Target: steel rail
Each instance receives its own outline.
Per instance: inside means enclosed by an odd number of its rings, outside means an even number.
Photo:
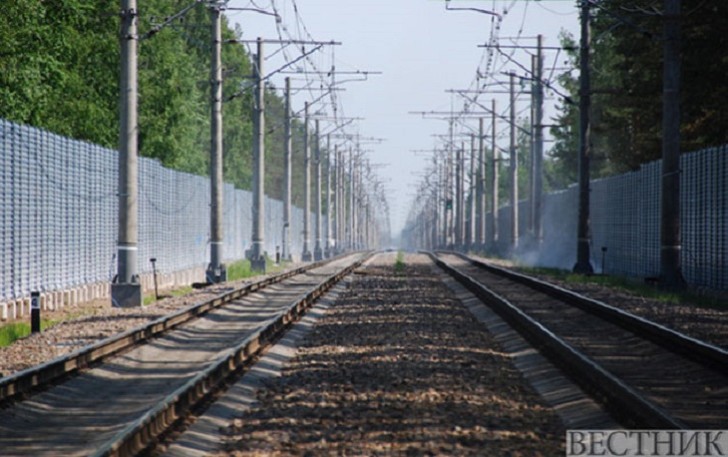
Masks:
[[[505,299],[463,272],[456,269],[439,258],[433,253],[428,253],[434,262],[489,306],[540,351],[569,375],[585,390],[599,399],[614,416],[624,423],[640,427],[662,429],[686,429],[685,423],[674,418],[667,412],[647,399],[641,394],[549,330]]]
[[[605,303],[530,276],[491,265],[460,253],[447,252],[449,254],[456,255],[477,267],[546,294],[630,331],[688,359],[709,367],[724,374],[728,374],[728,351],[711,344],[686,335],[682,333]]]
[[[159,318],[147,323],[58,357],[50,361],[21,371],[0,379],[0,404],[14,401],[65,377],[106,359],[142,342],[159,336],[173,329],[229,302],[312,269],[316,268],[344,256],[340,256],[293,269],[280,274],[247,284],[237,289],[223,293],[211,299],[191,305],[181,310]]]
[[[275,340],[321,296],[343,278],[357,268],[373,254],[369,253],[347,267],[329,277],[296,300],[290,307],[264,323],[261,328],[234,347],[228,350],[204,370],[152,407],[142,416],[130,424],[94,453],[93,457],[124,457],[136,455],[150,445],[158,435],[164,432],[178,420],[184,417],[191,408],[212,393],[216,387],[235,371],[245,366]]]

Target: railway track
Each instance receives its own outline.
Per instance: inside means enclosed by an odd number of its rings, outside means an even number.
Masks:
[[[22,455],[74,456],[79,455],[114,456],[135,455],[154,441],[156,437],[185,416],[193,406],[210,395],[217,385],[249,364],[265,347],[271,343],[321,295],[365,260],[366,254],[354,254],[327,262],[320,262],[254,283],[156,320],[148,324],[92,345],[43,365],[23,371],[0,380],[0,449],[3,456]]]
[[[686,336],[667,328],[545,282],[490,265],[458,254],[440,253],[432,256],[436,263],[483,300],[604,405],[624,425],[637,428],[722,429],[728,424],[728,351]]]
[[[267,383],[251,408],[238,414],[224,429],[222,455],[562,455],[564,430],[558,416],[528,383],[513,364],[511,351],[503,349],[481,321],[474,318],[462,299],[479,301],[443,273],[424,255],[407,254],[396,263],[395,253],[384,253],[375,257],[348,279],[335,301],[317,323],[281,376]]]

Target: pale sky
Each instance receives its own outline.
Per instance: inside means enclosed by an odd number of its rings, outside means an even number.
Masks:
[[[282,19],[278,28],[273,17],[245,11],[227,11],[228,18],[242,27],[245,38],[286,39],[309,39],[342,42],[341,46],[329,46],[311,55],[312,62],[300,62],[294,67],[312,71],[312,63],[326,72],[334,65],[337,71],[381,71],[382,75],[370,75],[367,81],[342,83],[346,91],[335,94],[340,102],[338,116],[365,118],[346,126],[346,133],[385,139],[381,144],[363,144],[372,163],[383,164],[376,171],[388,190],[394,236],[402,229],[421,174],[430,160],[425,154],[412,150],[429,150],[441,144],[434,135],[447,133],[447,121],[428,119],[408,113],[414,111],[460,111],[465,100],[445,90],[475,88],[476,70],[485,71],[487,64],[486,49],[477,46],[487,42],[498,20],[493,16],[473,11],[445,11],[445,0],[229,0],[230,8],[258,8],[268,11],[276,10]],[[524,45],[535,46],[537,34],[544,35],[544,46],[559,46],[558,33],[564,28],[578,38],[578,13],[576,0],[451,0],[450,7],[494,10],[503,16],[498,33],[500,46]],[[288,48],[282,53],[278,44],[267,44],[265,72],[271,72],[301,54],[300,49]],[[496,52],[490,70],[497,73],[514,71],[524,76],[526,72]],[[548,49],[544,54],[545,78],[553,66],[562,67],[567,56]],[[491,98],[496,98],[500,112],[508,109],[508,94],[483,94],[477,100],[489,107]],[[531,57],[528,53],[504,48],[520,64],[530,69]],[[299,93],[294,99],[293,111],[302,109],[304,101],[318,97],[318,93]],[[527,116],[529,104],[528,96],[522,95],[517,103],[517,110]],[[545,124],[554,113],[555,96],[546,101]],[[283,77],[297,75],[276,75],[270,79],[278,87],[283,87]],[[331,102],[316,104],[332,114]],[[335,78],[339,81],[357,77],[343,74]],[[293,87],[301,87],[305,81],[295,81]]]

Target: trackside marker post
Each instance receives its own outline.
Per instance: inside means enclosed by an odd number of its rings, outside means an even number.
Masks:
[[[34,290],[31,294],[31,333],[39,333],[41,330],[40,301],[40,292]]]

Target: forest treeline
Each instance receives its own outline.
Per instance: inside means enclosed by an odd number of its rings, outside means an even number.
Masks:
[[[648,0],[601,0],[592,7],[592,42],[590,55],[592,95],[592,176],[599,177],[634,170],[644,163],[661,158],[662,135],[663,27],[662,1]],[[679,21],[681,26],[681,151],[687,152],[728,143],[728,85],[725,78],[728,73],[728,2],[724,0],[683,0]],[[566,87],[572,103],[562,102],[560,114],[551,130],[557,141],[552,149],[553,163],[549,165],[549,179],[553,188],[577,181],[578,113],[579,87],[577,70],[563,73],[558,79]],[[570,50],[566,67],[578,69],[579,37],[564,36],[561,43]]]
[[[4,3],[0,21],[0,117],[114,149],[118,147],[119,91],[119,3],[96,0],[70,0],[48,2],[39,0],[14,0]],[[139,154],[157,159],[167,167],[202,175],[208,173],[210,142],[210,18],[208,10],[201,3],[182,19],[139,43],[138,71],[139,111]],[[242,44],[224,44],[223,48],[224,96],[224,179],[242,189],[250,189],[252,178],[252,92],[250,88],[251,62]],[[266,94],[266,194],[281,199],[283,176],[283,101],[270,86]],[[143,36],[154,24],[190,5],[188,0],[147,0],[139,3],[139,35]],[[295,122],[293,133],[294,149],[294,204],[302,206],[302,175],[302,122]],[[223,41],[239,37],[241,33],[223,20]]]
[[[118,3],[98,0],[16,0],[4,2],[0,22],[0,117],[41,128],[115,149],[118,143],[119,33]],[[631,170],[661,157],[662,65],[662,3],[651,0],[601,0],[592,9],[592,176],[599,177]],[[165,166],[198,174],[207,174],[210,137],[209,67],[210,63],[210,17],[202,3],[184,18],[139,44],[139,154],[160,160]],[[728,35],[725,20],[728,16],[728,2],[724,0],[682,1],[681,27],[682,85],[681,96],[682,152],[728,143],[728,84],[724,81],[728,71]],[[240,188],[251,188],[252,90],[240,90],[250,84],[251,58],[241,44],[223,45],[224,80],[224,179]],[[568,48],[566,66],[572,70],[558,76],[570,101],[563,101],[551,131],[556,140],[546,164],[548,188],[561,188],[576,181],[578,138],[578,37],[562,36],[563,45]],[[266,194],[281,199],[283,172],[283,101],[270,86],[266,96]],[[189,5],[189,0],[146,0],[139,4],[139,30],[142,35],[155,23]],[[294,122],[294,205],[302,205],[302,124]],[[225,23],[223,29],[224,39],[233,39],[242,33]]]

